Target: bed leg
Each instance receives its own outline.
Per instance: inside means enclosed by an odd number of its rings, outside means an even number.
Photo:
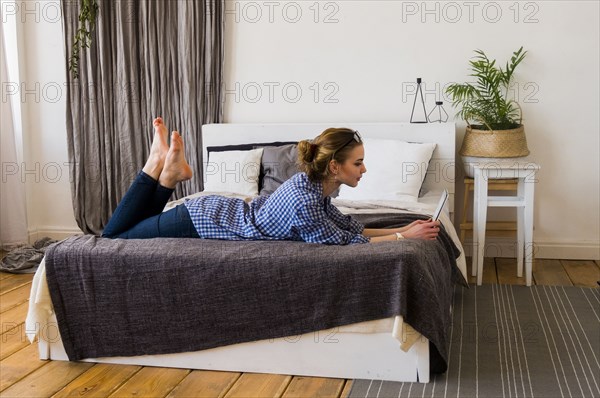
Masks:
[[[50,352],[51,354],[50,345],[48,341],[47,341],[43,338],[39,337],[38,340],[39,359],[42,360],[46,360],[50,359]]]
[[[415,344],[414,348],[416,349],[417,361],[417,378],[420,383],[428,383],[430,380],[430,373],[429,350],[429,341],[425,337],[421,337]]]
[[[45,322],[40,325],[37,336],[39,356],[40,360],[45,360],[56,359],[56,345],[61,342],[57,321],[55,316],[53,313]]]

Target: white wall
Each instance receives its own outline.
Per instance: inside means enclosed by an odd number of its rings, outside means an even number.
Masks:
[[[447,84],[467,79],[467,66],[474,49],[480,48],[503,63],[521,45],[530,52],[518,70],[514,92],[523,106],[529,149],[542,167],[536,189],[535,236],[539,257],[568,258],[600,258],[599,139],[599,4],[594,1],[557,2],[553,1],[512,2],[302,1],[227,1],[226,50],[226,90],[225,117],[227,122],[382,122],[409,121],[416,76],[425,81],[427,109],[431,109]],[[37,183],[28,176],[28,217],[31,231],[70,231],[76,227],[72,212],[67,168],[63,166],[61,178],[42,173],[44,165],[65,163],[67,159],[64,115],[65,93],[57,100],[50,90],[54,84],[64,87],[65,78],[61,23],[54,22],[49,7],[45,17],[36,21],[28,14],[23,33],[25,44],[23,78],[28,88],[37,83],[51,100],[33,101],[30,94],[24,103],[25,159],[30,170],[39,162],[41,179]],[[457,175],[457,204],[461,202],[462,180],[460,171]],[[464,123],[458,121],[457,148],[462,140]],[[452,117],[454,113],[446,102],[446,109]],[[513,218],[510,212],[499,215]]]
[[[23,161],[19,166],[20,177],[26,183],[27,214],[30,238],[33,241],[42,236],[62,237],[79,232],[72,210],[68,168],[65,109],[66,95],[65,61],[60,12],[60,1],[1,1],[2,22],[16,21],[17,41],[7,45],[18,46],[20,80],[2,84],[2,100],[8,98],[21,104],[21,112],[23,151]]]

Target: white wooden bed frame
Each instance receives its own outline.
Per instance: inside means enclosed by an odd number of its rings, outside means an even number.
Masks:
[[[331,329],[290,337],[239,344],[200,351],[174,354],[127,357],[97,358],[85,360],[92,362],[229,371],[265,373],[357,379],[373,379],[412,382],[429,382],[429,341],[421,336],[408,352],[401,351],[399,342],[390,332],[365,334],[344,332],[337,329]],[[448,189],[452,199],[454,192],[455,128],[453,123],[441,124],[379,123],[375,124],[355,123],[323,123],[319,124],[234,124],[204,125],[202,131],[205,156],[207,146],[277,141],[289,141],[312,138],[328,127],[348,127],[359,130],[363,138],[387,138],[416,142],[433,142],[438,143],[424,183],[425,188],[439,190]],[[39,351],[41,359],[68,360],[57,327],[56,319],[53,314],[45,325],[39,325]]]

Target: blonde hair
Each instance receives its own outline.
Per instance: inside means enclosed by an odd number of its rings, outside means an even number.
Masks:
[[[362,140],[356,131],[348,128],[328,128],[313,140],[303,140],[298,143],[298,166],[301,171],[305,172],[311,181],[322,181],[329,176],[329,161],[335,160],[339,163],[345,162],[348,158],[351,151],[357,146],[362,144]]]

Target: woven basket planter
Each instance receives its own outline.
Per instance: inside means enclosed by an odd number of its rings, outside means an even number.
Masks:
[[[523,124],[517,128],[508,130],[483,130],[473,129],[467,125],[466,133],[459,153],[463,156],[495,158],[504,158],[523,157],[529,154]]]

